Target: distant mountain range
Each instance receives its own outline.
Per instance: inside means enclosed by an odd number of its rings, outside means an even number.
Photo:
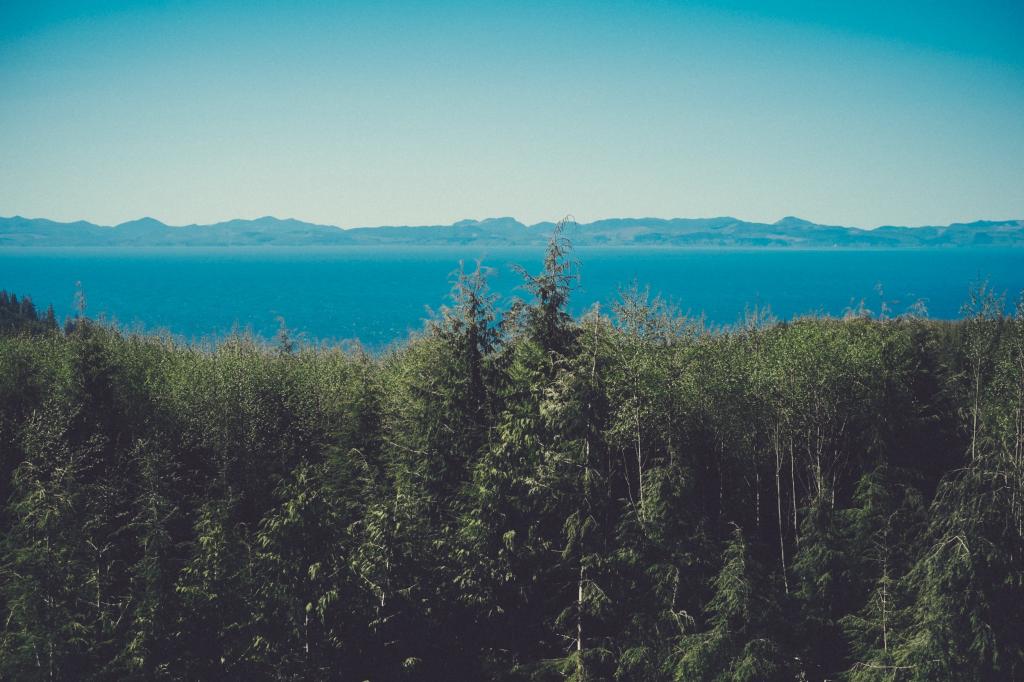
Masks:
[[[82,221],[67,223],[19,217],[0,218],[0,246],[96,247],[105,246],[286,246],[351,245],[455,246],[460,245],[516,246],[543,245],[554,224],[549,221],[528,226],[510,217],[460,221],[451,225],[362,227],[348,229],[272,217],[249,220],[234,220],[208,225],[169,226],[150,217],[109,227]],[[980,221],[939,226],[906,227],[886,226],[870,229],[821,225],[790,216],[772,224],[745,221],[730,217],[694,219],[618,218],[573,225],[565,233],[575,245],[698,247],[876,248],[901,247],[1024,246],[1024,220]]]

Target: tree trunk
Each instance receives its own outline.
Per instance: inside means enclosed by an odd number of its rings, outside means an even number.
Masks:
[[[643,465],[641,445],[641,436],[638,398],[635,398],[634,408],[635,430],[635,441],[636,457],[638,469],[638,482],[639,488],[638,492],[639,500],[639,511],[642,520],[644,516],[644,495],[643,472]]]
[[[791,489],[792,511],[792,522],[794,534],[795,547],[799,547],[799,532],[797,502],[797,493],[795,479],[795,465],[794,446],[792,440],[790,440],[789,447],[789,455],[791,474]]]
[[[781,481],[782,459],[778,433],[778,427],[776,427],[776,431],[774,439],[774,449],[776,462],[775,473],[775,477],[777,497],[777,512],[778,528],[779,546],[781,569],[786,593],[789,593],[784,541],[784,528],[782,507],[781,486]]]
[[[976,366],[974,371],[975,379],[974,401],[972,419],[971,461],[976,461],[976,451],[978,424],[978,418],[980,394],[980,367]]]
[[[760,533],[760,492],[759,471],[757,471],[755,461],[755,527]]]
[[[582,681],[586,679],[586,672],[583,657],[583,608],[585,570],[581,558],[579,572],[577,602],[577,636],[576,640],[577,658],[577,669],[578,679]]]

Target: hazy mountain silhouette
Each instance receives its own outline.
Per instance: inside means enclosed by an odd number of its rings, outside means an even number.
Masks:
[[[544,222],[528,226],[511,217],[459,221],[450,225],[361,227],[347,229],[267,216],[253,220],[239,219],[208,225],[169,226],[149,216],[114,226],[102,226],[83,221],[67,223],[16,216],[0,219],[0,246],[42,246],[65,247],[90,246],[200,246],[431,245],[436,246],[474,244],[501,246],[543,245],[554,223]],[[613,218],[571,225],[565,234],[577,245],[700,247],[774,247],[809,248],[1004,246],[1024,246],[1024,220],[980,221],[939,226],[905,227],[888,225],[872,229],[817,224],[790,215],[772,224],[743,221],[732,217],[697,218]]]

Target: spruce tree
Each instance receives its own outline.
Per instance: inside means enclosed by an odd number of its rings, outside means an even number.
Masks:
[[[678,656],[672,663],[676,680],[705,680],[717,682],[747,682],[791,679],[793,675],[785,647],[787,636],[780,594],[774,579],[752,555],[749,545],[740,528],[736,527],[724,551],[722,568],[712,582],[713,594],[707,605],[705,617],[707,627],[702,632],[686,636],[680,641]]]
[[[97,443],[74,447],[69,441],[67,425],[74,416],[52,403],[47,410],[33,416],[26,426],[24,447],[27,459],[15,471],[9,510],[16,519],[4,541],[3,594],[7,612],[0,650],[0,671],[10,679],[72,679],[91,671],[93,616],[81,603],[87,598],[89,564],[81,522],[86,506],[84,481],[90,458],[98,455]]]

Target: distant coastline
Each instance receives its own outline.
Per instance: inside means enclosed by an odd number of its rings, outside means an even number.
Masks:
[[[529,226],[509,217],[459,221],[450,225],[394,226],[343,228],[288,219],[265,217],[252,220],[234,220],[206,225],[170,226],[150,217],[109,227],[82,221],[63,223],[42,218],[0,217],[0,247],[171,247],[296,246],[544,246],[554,224],[546,221]],[[979,221],[938,226],[883,226],[872,229],[818,224],[790,216],[774,223],[749,222],[730,217],[708,218],[612,218],[574,225],[565,233],[576,246],[591,246],[693,248],[789,248],[808,249],[863,248],[1024,247],[1024,220]]]

